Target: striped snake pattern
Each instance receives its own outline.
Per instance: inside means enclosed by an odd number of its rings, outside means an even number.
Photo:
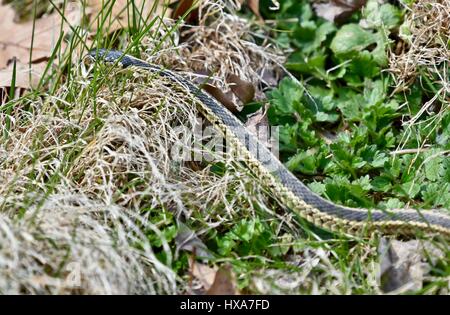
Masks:
[[[174,83],[182,87],[197,100],[198,110],[227,138],[227,145],[232,147],[237,157],[245,162],[262,184],[266,185],[278,200],[309,222],[316,226],[334,232],[356,235],[370,231],[379,231],[384,234],[392,235],[411,236],[421,233],[450,237],[450,217],[445,210],[433,209],[428,210],[408,209],[386,210],[351,208],[335,204],[314,193],[287,169],[259,139],[249,131],[245,127],[231,112],[220,104],[213,98],[187,79],[176,73],[148,63],[118,51],[98,49],[91,51],[88,55],[94,59],[121,65],[125,67],[138,67],[167,78]]]

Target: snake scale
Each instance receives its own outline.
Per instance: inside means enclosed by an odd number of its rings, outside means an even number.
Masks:
[[[360,235],[369,231],[378,231],[386,235],[413,236],[419,233],[444,236],[446,239],[450,238],[450,216],[443,211],[438,209],[425,210],[403,209],[385,211],[373,209],[350,208],[332,203],[313,192],[287,169],[271,151],[264,145],[227,109],[218,103],[215,99],[188,80],[176,73],[148,63],[115,50],[96,49],[88,53],[94,59],[121,65],[125,67],[139,67],[166,78],[184,88],[196,98],[199,112],[223,134],[226,135],[227,145],[232,145],[240,157],[262,183],[268,187],[278,200],[295,212],[302,218],[316,226],[334,232],[339,232],[352,235]],[[254,148],[255,144],[257,147],[256,154]],[[271,169],[267,167],[269,162]]]

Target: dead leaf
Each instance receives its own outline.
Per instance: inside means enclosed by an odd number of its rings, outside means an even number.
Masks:
[[[0,15],[2,18],[0,21],[0,28],[3,32],[0,32],[0,68],[6,67],[9,61],[15,58],[24,64],[30,60],[30,50],[32,53],[32,61],[50,57],[60,35],[61,24],[64,34],[70,31],[70,25],[74,26],[78,25],[81,19],[81,13],[78,6],[69,3],[65,11],[64,20],[57,12],[35,20],[33,46],[31,50],[31,41],[33,37],[33,21],[29,21],[24,23],[14,23],[15,12],[10,5],[0,5]]]
[[[263,18],[261,14],[260,13],[260,7],[259,0],[239,0],[239,1],[241,5],[247,2],[247,5],[250,9],[258,18],[258,19],[263,20]]]
[[[210,289],[214,282],[216,273],[218,268],[217,267],[213,268],[212,268],[207,265],[199,263],[195,261],[189,261],[190,265],[190,268],[192,276],[198,280],[201,284],[204,290],[204,291],[208,291]]]
[[[51,5],[49,1],[34,1],[30,0],[26,1],[8,0],[3,0],[2,3],[5,4],[10,4],[15,10],[15,17],[14,21],[20,23],[18,22],[29,20],[33,18],[35,9],[36,13],[36,17],[40,17],[45,14]],[[34,4],[36,6],[34,9]]]
[[[238,295],[239,293],[236,287],[236,282],[234,274],[230,265],[225,265],[220,268],[215,275],[214,282],[210,288],[206,293],[208,295]]]
[[[405,242],[394,240],[388,240],[384,238],[380,242],[378,250],[380,257],[380,268],[379,281],[381,288],[384,292],[393,292],[400,293],[410,291],[420,290],[423,285],[424,276],[430,271],[430,265],[425,258],[431,254],[435,260],[430,263],[436,263],[437,259],[445,254],[430,242],[415,240]]]
[[[268,67],[264,68],[260,71],[260,74],[262,78],[262,83],[266,85],[267,87],[272,88],[277,86],[280,79],[280,75],[275,67],[267,68]]]
[[[263,20],[263,18],[260,13],[260,9],[259,0],[248,0],[248,5],[249,7],[256,16],[261,20]]]
[[[46,63],[32,64],[32,67],[19,62],[16,62],[16,69],[15,88],[22,88],[26,89],[30,87],[36,87],[39,83],[41,77],[46,67]],[[0,87],[11,87],[11,82],[13,75],[13,62],[5,69],[0,70]]]
[[[32,20],[21,23],[15,23],[16,12],[11,5],[0,5],[0,14],[2,18],[0,22],[0,63],[0,69],[5,68],[11,60],[16,59],[20,65],[17,74],[17,87],[28,88],[37,84],[38,75],[42,73],[41,69],[49,59],[63,31],[64,36],[71,33],[73,28],[79,25],[85,13],[91,18],[93,32],[97,31],[98,23],[92,19],[103,19],[101,12],[105,12],[104,1],[100,0],[87,0],[87,7],[83,9],[81,4],[77,2],[68,2],[65,8],[63,17],[55,10],[53,14],[45,15],[35,20],[34,25]],[[111,23],[104,23],[110,25],[109,32],[128,27],[128,18],[134,14],[141,14],[144,19],[156,8],[156,14],[171,14],[171,9],[164,10],[164,4],[167,4],[167,0],[158,0],[158,5],[154,8],[154,1],[133,1],[133,9],[129,5],[130,1],[124,0],[116,0],[113,5],[111,15]],[[11,79],[12,69],[0,70],[0,86],[9,86]],[[62,39],[61,50],[65,50],[66,44]],[[30,62],[31,53],[31,67],[23,66]],[[42,66],[36,65],[42,62]]]
[[[312,4],[315,10],[317,15],[329,21],[333,22],[337,22],[341,23],[351,16],[353,13],[360,9],[366,4],[367,0],[331,0],[324,3],[318,3]]]
[[[13,98],[15,99],[19,97],[25,93],[30,87],[36,87],[39,83],[41,77],[44,72],[46,67],[46,63],[42,62],[37,64],[33,64],[31,68],[27,65],[17,62],[16,66],[15,89]],[[0,106],[6,104],[9,100],[11,96],[11,87],[13,75],[13,62],[5,69],[0,70]]]
[[[203,83],[202,88],[204,90],[212,96],[229,110],[233,113],[237,113],[239,112],[238,107],[232,100],[232,96],[229,91],[229,93],[225,93],[220,89],[210,84],[204,84]]]
[[[257,137],[266,147],[270,147],[269,127],[269,123],[267,115],[267,111],[261,108],[247,119],[247,121],[245,125],[247,129]]]
[[[178,19],[183,16],[191,9],[193,5],[195,5],[195,9],[194,7],[191,12],[184,18],[187,24],[196,25],[198,24],[198,5],[199,5],[201,1],[189,0],[179,0],[174,3],[175,7],[171,15],[172,20],[173,19]]]
[[[229,74],[226,82],[230,84],[230,88],[235,95],[241,100],[244,105],[250,102],[254,99],[255,95],[255,89],[252,83],[241,79],[240,77],[234,74]]]

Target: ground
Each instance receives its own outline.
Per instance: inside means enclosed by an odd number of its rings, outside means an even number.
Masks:
[[[13,31],[0,35],[0,119],[2,128],[0,150],[0,293],[97,294],[251,293],[260,294],[449,294],[450,254],[445,238],[419,234],[412,239],[371,233],[347,235],[322,230],[305,222],[275,196],[238,158],[211,150],[213,134],[192,132],[210,126],[197,111],[195,96],[164,78],[141,69],[127,69],[86,58],[88,50],[101,47],[117,49],[179,73],[198,84],[237,115],[250,130],[267,126],[278,127],[280,159],[315,192],[337,203],[349,206],[386,209],[410,207],[423,209],[438,208],[445,213],[450,206],[450,116],[448,75],[449,9],[447,1],[345,1],[249,1],[179,1],[167,8],[166,1],[87,1],[85,6],[69,1],[3,1],[1,29]],[[175,158],[179,152],[206,157],[195,161]]]

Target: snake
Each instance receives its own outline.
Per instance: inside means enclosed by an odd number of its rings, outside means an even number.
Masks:
[[[172,83],[183,88],[195,98],[198,111],[207,120],[221,133],[225,135],[226,143],[231,146],[236,154],[254,174],[261,184],[265,185],[278,201],[312,225],[330,232],[356,236],[366,235],[371,232],[378,232],[384,235],[407,237],[413,237],[419,234],[450,239],[450,217],[445,209],[420,209],[408,208],[384,210],[380,209],[353,208],[333,203],[312,191],[283,164],[273,153],[268,146],[264,143],[238,119],[235,115],[199,86],[178,73],[157,65],[149,63],[120,51],[107,49],[95,49],[88,52],[88,56],[96,61],[110,63],[127,68],[140,68],[168,79]]]

